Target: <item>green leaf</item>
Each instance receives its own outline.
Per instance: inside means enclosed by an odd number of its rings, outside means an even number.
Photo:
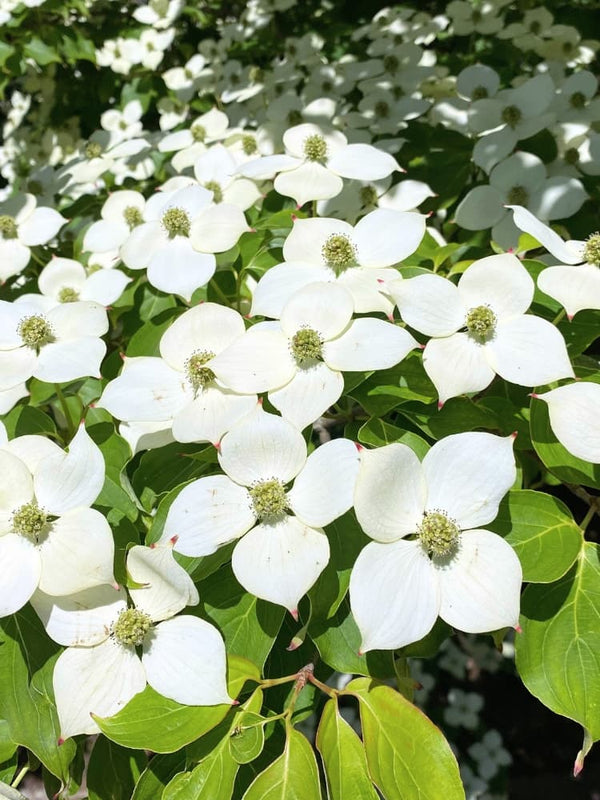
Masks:
[[[7,762],[13,755],[18,747],[17,743],[13,741],[10,735],[10,727],[6,719],[0,719],[0,763]]]
[[[109,522],[118,521],[117,517],[125,516],[132,521],[137,520],[138,510],[135,495],[131,488],[125,469],[132,456],[129,444],[115,432],[113,422],[94,422],[100,413],[93,408],[88,415],[86,429],[88,433],[101,450],[105,463],[105,481],[100,494],[96,500],[95,505],[109,510],[108,516]]]
[[[283,754],[257,776],[243,796],[243,800],[320,800],[321,795],[318,770],[315,755],[308,741],[301,733],[290,727],[287,732],[286,742]]]
[[[4,66],[9,57],[15,52],[15,48],[13,46],[1,41],[0,42],[0,67]]]
[[[31,750],[51,773],[66,782],[68,778],[69,766],[75,754],[75,744],[71,739],[59,746],[60,729],[52,695],[52,675],[55,661],[60,648],[49,640],[38,618],[29,606],[14,615],[0,620],[0,712],[0,716],[8,723],[11,740]]]
[[[157,314],[150,319],[141,326],[136,328],[129,342],[127,349],[127,357],[146,356],[160,356],[159,346],[160,340],[165,332],[171,325],[178,313],[178,308],[166,308],[165,310]]]
[[[130,800],[156,800],[162,796],[163,789],[169,782],[173,775],[185,769],[187,759],[182,751],[170,754],[157,754],[150,758],[147,768],[142,772]]]
[[[212,445],[202,446],[195,444],[183,444],[175,442],[165,446],[145,452],[140,459],[139,465],[133,474],[132,481],[133,488],[139,495],[147,486],[158,495],[165,493],[194,478],[198,478],[215,469],[217,451]]]
[[[38,37],[34,35],[24,46],[23,51],[26,56],[32,59],[41,66],[45,66],[51,63],[60,63],[61,59],[56,50],[52,47],[46,44]]]
[[[551,429],[547,404],[543,401],[532,399],[530,425],[532,442],[536,452],[545,466],[564,483],[579,484],[600,489],[600,465],[591,463],[578,458],[571,454],[558,442]]]
[[[261,670],[281,627],[285,611],[282,607],[257,598],[244,590],[233,574],[229,564],[216,571],[201,583],[199,590],[201,600],[198,610],[202,617],[213,623],[220,631],[224,638],[228,654],[242,656],[248,659]]]
[[[583,725],[585,735],[593,741],[600,739],[600,625],[600,562],[598,545],[586,541],[575,564],[568,573],[553,584],[528,586],[523,595],[521,607],[521,621],[522,633],[516,637],[516,667],[527,689],[551,710]]]
[[[46,414],[37,408],[29,406],[16,406],[5,416],[3,421],[6,428],[9,440],[24,435],[40,435],[52,438],[56,438],[57,434],[55,422]]]
[[[231,709],[230,705],[206,706],[185,706],[164,697],[148,686],[144,691],[138,694],[120,711],[116,715],[106,718],[94,717],[102,732],[113,741],[125,747],[136,749],[146,749],[161,753],[171,753],[188,744],[209,731],[220,723]],[[260,680],[260,675],[253,663],[237,656],[230,656],[228,660],[228,689],[231,697],[236,697],[247,680]]]
[[[399,364],[391,369],[377,371],[348,393],[372,416],[381,416],[402,403],[409,401],[417,401],[423,403],[432,403],[437,397],[437,393],[433,385],[423,369],[421,355],[417,353],[411,353]]]
[[[252,712],[244,712],[239,718],[233,731],[228,743],[230,754],[238,764],[250,763],[261,753],[264,746],[264,718],[259,714]]]
[[[176,776],[166,787],[162,795],[162,800],[223,800],[227,800],[231,798],[239,765],[232,757],[226,748],[220,748],[210,754],[191,771]]]
[[[535,583],[550,583],[564,575],[574,562],[583,544],[582,532],[573,519],[569,509],[557,498],[537,491],[527,490],[513,490],[502,500],[496,520],[486,526],[490,530],[502,535],[515,550],[520,559],[523,570],[523,581]]]
[[[405,658],[432,658],[437,654],[443,642],[451,636],[452,630],[448,624],[438,617],[431,631],[424,637],[420,640],[404,647],[399,650],[400,654]]]
[[[89,800],[129,800],[134,787],[147,763],[147,759],[144,752],[129,750],[118,746],[101,736],[95,742],[89,762],[87,776],[87,786],[89,794]]]
[[[326,704],[323,710],[316,737],[316,745],[322,757],[326,776],[329,800],[377,800],[378,796],[369,777],[365,752],[361,741],[350,725],[339,714],[336,699],[331,699]]]
[[[593,310],[585,310],[578,313],[570,323],[567,318],[562,320],[557,326],[558,330],[564,337],[569,355],[572,358],[582,353],[598,338],[598,334],[600,323],[600,312]]]
[[[370,775],[387,800],[464,800],[465,796],[456,760],[448,743],[438,728],[418,709],[391,687],[378,684],[366,678],[360,678],[352,681],[342,693],[358,697],[364,744]]]
[[[440,410],[429,408],[425,410],[409,408],[403,406],[399,408],[398,413],[410,420],[413,424],[418,426],[425,434],[436,440],[462,431],[480,429],[498,431],[499,423],[494,413],[484,408],[473,400],[466,397],[455,397],[448,400]]]
[[[422,460],[430,448],[429,444],[422,438],[416,434],[398,427],[390,424],[378,418],[371,418],[368,422],[363,425],[359,431],[358,438],[361,443],[370,445],[374,447],[384,446],[391,443],[400,443],[405,444],[411,448],[417,455],[420,460]]]

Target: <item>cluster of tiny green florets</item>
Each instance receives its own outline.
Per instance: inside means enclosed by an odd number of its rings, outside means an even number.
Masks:
[[[64,287],[59,291],[58,298],[59,302],[64,303],[68,303],[75,302],[79,300],[79,294],[74,288],[70,287]]]
[[[520,109],[515,105],[511,105],[506,107],[503,111],[501,116],[503,121],[511,127],[515,127],[522,119],[522,113]]]
[[[34,542],[38,541],[39,536],[47,522],[47,515],[34,501],[23,505],[14,512],[12,516],[12,526],[14,531],[19,534]]]
[[[448,518],[447,514],[437,511],[425,512],[421,524],[417,530],[423,548],[431,555],[439,557],[446,556],[453,552],[457,544],[460,530],[454,521]]]
[[[301,362],[322,358],[322,352],[323,340],[318,332],[310,328],[306,327],[298,330],[291,340],[290,346],[293,355],[297,362]]]
[[[323,161],[327,156],[327,144],[323,136],[316,134],[312,134],[305,139],[304,144],[304,153],[307,159],[311,161]]]
[[[488,89],[484,86],[481,85],[474,88],[471,94],[471,99],[475,101],[475,100],[486,99],[489,95]]]
[[[259,519],[273,517],[283,514],[288,507],[288,501],[284,485],[281,481],[274,478],[272,479],[258,482],[248,489],[251,498],[253,510]]]
[[[511,187],[507,194],[507,203],[510,205],[526,205],[529,199],[529,192],[522,185],[516,185]]]
[[[123,212],[123,217],[130,230],[132,230],[139,225],[143,223],[143,217],[140,209],[135,206],[127,206]]]
[[[103,150],[100,144],[96,142],[88,142],[84,150],[85,156],[89,159],[98,158],[102,154]]]
[[[0,215],[0,235],[5,239],[14,239],[18,237],[18,231],[15,219],[9,215]]]
[[[193,139],[197,142],[204,142],[206,137],[206,129],[201,124],[197,123],[191,126],[190,131]]]
[[[326,241],[322,248],[322,254],[326,265],[335,270],[338,274],[356,263],[356,250],[354,245],[346,235],[342,234],[332,234]]]
[[[584,258],[587,263],[600,267],[600,232],[596,232],[588,237],[585,243],[584,250]]]
[[[42,315],[32,315],[22,319],[18,325],[17,332],[25,345],[39,350],[40,347],[52,341],[54,337],[50,324]]]
[[[126,645],[132,645],[137,646],[141,645],[152,624],[150,616],[140,610],[132,608],[122,610],[112,628],[112,633],[119,643]]]
[[[215,374],[209,367],[205,366],[215,355],[212,351],[199,351],[192,354],[188,359],[185,365],[187,377],[191,384],[195,392],[197,392],[206,386],[215,379]]]
[[[204,184],[204,188],[213,193],[213,202],[217,204],[223,202],[223,191],[221,185],[216,181],[209,181]]]
[[[189,236],[190,230],[190,217],[187,211],[182,208],[176,207],[171,207],[166,210],[162,217],[162,224],[171,239],[177,235],[184,236]]]
[[[246,155],[251,155],[257,152],[257,145],[255,137],[249,134],[242,135],[242,149]]]
[[[497,321],[496,315],[489,306],[482,305],[473,308],[468,311],[465,322],[467,328],[470,333],[479,338],[484,339],[488,338],[494,332]]]

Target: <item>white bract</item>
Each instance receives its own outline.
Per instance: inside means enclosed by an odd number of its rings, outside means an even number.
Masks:
[[[45,296],[54,300],[58,303],[70,303],[78,301],[92,301],[106,307],[115,302],[121,295],[125,287],[131,279],[118,269],[99,269],[88,275],[83,267],[79,262],[72,259],[57,257],[45,266],[38,277],[38,285],[41,293]]]
[[[266,156],[239,166],[238,172],[244,176],[259,179],[272,178],[275,174],[274,189],[281,194],[293,197],[300,206],[311,200],[322,200],[336,196],[343,188],[343,178],[363,180],[376,180],[386,177],[400,168],[396,161],[391,155],[368,144],[349,144],[343,134],[334,130],[326,131],[312,123],[304,123],[288,129],[283,136],[286,155]]]
[[[538,285],[540,289],[563,305],[570,320],[579,310],[590,309],[600,309],[600,234],[594,234],[585,241],[563,241],[559,235],[549,227],[541,222],[528,210],[519,206],[509,206],[513,211],[515,225],[521,230],[531,235],[555,257],[564,263],[544,269],[538,277]]]
[[[62,740],[81,733],[95,733],[100,730],[91,715],[101,717],[112,716],[148,684],[160,694],[185,705],[207,705],[232,704],[226,685],[226,655],[223,640],[215,627],[196,616],[185,615],[172,618],[187,605],[197,605],[199,597],[191,578],[174,560],[171,545],[150,547],[133,546],[128,552],[127,565],[129,575],[140,588],[129,590],[134,606],[128,608],[125,591],[105,586],[61,598],[52,598],[39,591],[31,601],[50,637],[67,648],[58,659],[54,669],[53,682]],[[136,647],[142,647],[141,659],[136,652]]]
[[[386,282],[398,278],[398,272],[388,268],[400,262],[416,250],[425,233],[426,217],[418,213],[379,208],[366,215],[353,227],[346,222],[331,218],[297,219],[283,246],[284,262],[273,267],[261,278],[254,292],[251,313],[279,318],[286,302],[301,288],[315,282],[337,282],[349,291],[354,301],[354,312],[361,313],[376,311],[391,312],[393,305],[384,294]]]
[[[469,432],[446,437],[436,443],[421,462],[410,448],[400,443],[361,452],[361,465],[356,485],[354,502],[357,518],[365,533],[375,540],[362,550],[354,566],[350,581],[351,609],[362,636],[361,651],[399,648],[421,639],[432,629],[438,615],[453,627],[470,633],[490,631],[517,625],[522,571],[517,555],[502,537],[478,527],[492,521],[497,514],[500,501],[513,484],[516,476],[512,437],[504,438],[485,433]]]
[[[563,386],[542,394],[534,394],[533,397],[547,403],[551,427],[558,441],[573,455],[591,463],[600,463],[600,420],[598,412],[600,405],[600,385],[589,381],[582,381]]]
[[[103,205],[101,212],[101,219],[95,222],[87,229],[83,241],[83,250],[95,253],[103,253],[118,250],[127,239],[133,229],[144,222],[145,199],[141,193],[131,190],[121,190],[111,194]]]
[[[283,307],[280,323],[258,323],[213,361],[212,369],[225,384],[239,392],[267,391],[270,402],[300,430],[313,422],[338,400],[344,389],[343,371],[367,371],[390,368],[400,362],[418,343],[408,332],[390,322],[372,318],[352,320],[354,304],[352,296],[341,283],[324,283],[316,282],[298,290]]]
[[[12,197],[0,205],[0,278],[2,282],[13,275],[19,274],[29,263],[31,246],[47,244],[67,221],[63,216],[53,209],[44,207],[37,207],[36,197],[31,194],[19,194]]]
[[[114,582],[113,573],[114,542],[110,528],[102,514],[89,507],[97,497],[104,482],[105,467],[102,454],[81,425],[66,453],[48,439],[40,436],[22,436],[2,445],[0,449],[0,468],[4,477],[0,500],[0,617],[13,613],[23,606],[38,587],[49,595],[64,595],[102,584]]]
[[[163,423],[159,430],[171,429],[176,440],[183,442],[208,441],[217,444],[225,432],[239,419],[254,409],[256,402],[256,394],[236,394],[229,385],[216,379],[213,370],[213,360],[225,349],[244,334],[245,326],[242,317],[234,310],[212,303],[203,303],[182,314],[163,335],[160,344],[161,358],[151,357],[125,358],[121,375],[106,386],[98,405],[105,408],[118,419],[131,423]]]
[[[460,394],[480,391],[488,386],[496,374],[508,381],[523,386],[543,385],[559,379],[574,376],[562,335],[549,321],[526,313],[533,299],[534,284],[526,269],[516,257],[510,254],[499,254],[480,259],[470,265],[462,275],[457,286],[449,280],[436,275],[422,275],[390,284],[390,291],[397,303],[402,317],[409,326],[431,337],[423,353],[424,368],[438,391],[440,403]]]
[[[224,437],[219,448],[219,463],[226,474],[200,478],[184,488],[170,506],[161,542],[176,537],[174,549],[186,555],[208,555],[224,544],[239,539],[232,556],[232,566],[237,579],[245,589],[258,597],[284,606],[296,617],[299,599],[310,589],[329,561],[329,542],[322,528],[350,509],[359,459],[355,445],[347,439],[335,439],[321,446],[307,458],[306,444],[300,432],[286,420],[264,412],[260,403],[253,412],[235,426]],[[287,486],[294,479],[293,488]]]
[[[81,301],[52,306],[53,302],[42,296],[34,303],[36,296],[29,295],[23,302],[17,301],[13,303],[0,301],[0,390],[10,389],[33,376],[44,382],[62,383],[86,376],[99,377],[100,365],[106,351],[106,345],[100,338],[108,329],[108,321],[105,308],[97,303],[86,301]]]

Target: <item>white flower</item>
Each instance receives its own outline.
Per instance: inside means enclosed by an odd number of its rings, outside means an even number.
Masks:
[[[217,444],[225,432],[239,419],[254,409],[256,402],[256,394],[237,394],[214,377],[213,364],[215,357],[245,333],[243,318],[234,310],[212,303],[203,303],[190,309],[180,316],[162,336],[160,344],[161,358],[149,357],[125,358],[122,374],[106,386],[98,405],[105,408],[118,419],[131,423],[165,423],[158,430],[172,429],[175,439],[182,442],[207,441]]]
[[[31,194],[21,194],[13,196],[0,205],[0,281],[2,282],[13,275],[19,274],[29,263],[31,246],[46,244],[56,235],[58,231],[67,221],[63,216],[53,209],[45,207],[37,207],[36,197]]]
[[[475,730],[479,723],[479,714],[484,704],[484,700],[482,695],[474,692],[464,692],[459,689],[451,689],[448,695],[449,706],[444,709],[444,721],[449,725],[456,727],[463,727],[469,730]]]
[[[286,150],[286,155],[266,156],[239,166],[238,172],[247,177],[262,179],[273,177],[277,173],[274,183],[275,191],[294,198],[299,206],[310,200],[322,200],[336,196],[343,188],[343,177],[369,181],[384,178],[400,168],[392,156],[370,145],[364,144],[348,144],[345,135],[335,130],[326,131],[311,122],[291,127],[284,133],[283,140]]]
[[[33,376],[48,383],[63,383],[87,376],[99,377],[100,363],[106,351],[106,345],[100,338],[108,329],[108,321],[105,308],[97,303],[86,301],[73,302],[55,306],[43,296],[30,295],[25,301],[6,302],[0,300],[0,390],[9,389],[27,380]]]
[[[138,6],[133,12],[134,19],[143,24],[150,25],[157,29],[163,29],[167,28],[172,24],[182,11],[184,4],[183,0],[150,0],[147,5]]]
[[[215,108],[214,108],[194,120],[188,129],[180,130],[166,135],[159,143],[159,151],[164,152],[178,151],[172,160],[173,167],[179,172],[194,165],[198,157],[207,150],[207,144],[222,140],[228,130],[229,122],[227,115]]]
[[[129,575],[141,588],[129,590],[135,607],[127,609],[126,592],[105,586],[61,598],[52,598],[38,591],[31,602],[52,639],[69,647],[59,656],[54,669],[53,682],[62,740],[80,733],[94,733],[100,730],[90,714],[101,717],[113,715],[149,683],[156,691],[166,697],[187,705],[232,704],[226,686],[226,657],[224,643],[217,629],[198,617],[185,615],[170,619],[187,605],[197,605],[198,595],[192,580],[173,558],[171,546],[134,547],[128,551],[127,566]],[[136,652],[136,646],[142,647],[141,659]]]
[[[518,206],[507,206],[514,212],[514,223],[521,230],[532,236],[563,264],[546,268],[538,275],[538,286],[545,293],[563,305],[570,320],[579,310],[590,309],[600,309],[600,235],[594,234],[585,241],[570,241],[564,242],[558,234],[539,220],[525,208]]]
[[[600,421],[598,415],[600,399],[600,385],[589,381],[582,381],[563,386],[542,394],[533,394],[534,398],[542,400],[547,403],[551,427],[558,441],[573,455],[591,463],[600,463]]]
[[[352,295],[339,283],[312,283],[297,291],[283,308],[280,324],[268,322],[257,324],[213,361],[212,368],[218,377],[236,391],[267,391],[270,402],[300,430],[313,422],[340,398],[344,388],[343,371],[367,371],[390,368],[401,361],[418,343],[408,332],[390,322],[369,318],[352,319],[354,306]]]
[[[466,392],[477,392],[487,387],[497,373],[509,382],[524,386],[543,385],[562,378],[574,376],[562,335],[549,321],[525,313],[533,300],[534,283],[520,261],[512,254],[499,254],[474,261],[464,272],[457,286],[447,279],[431,274],[398,281],[389,287],[406,324],[431,337],[423,353],[423,366],[439,392],[440,403]]]
[[[468,749],[468,753],[477,763],[479,775],[488,782],[499,772],[499,767],[507,766],[513,762],[510,754],[502,745],[502,738],[500,733],[496,730],[488,730],[483,736],[482,740],[471,745]]]
[[[284,305],[298,289],[315,282],[338,282],[348,290],[354,299],[354,310],[358,313],[381,311],[389,314],[392,308],[389,299],[382,294],[385,282],[398,277],[397,271],[386,269],[398,263],[416,250],[425,232],[426,217],[420,214],[379,208],[366,215],[354,227],[343,221],[331,218],[297,219],[283,246],[284,262],[271,268],[260,280],[253,295],[252,313],[279,318]]]
[[[233,551],[232,566],[237,579],[245,589],[258,597],[284,606],[296,617],[298,601],[314,583],[329,561],[329,542],[322,529],[350,508],[358,462],[358,453],[354,444],[346,439],[335,439],[321,446],[307,458],[306,445],[301,433],[285,419],[264,412],[259,406],[224,436],[219,449],[219,462],[226,475],[215,475],[194,481],[182,490],[169,509],[161,542],[177,536],[174,548],[185,555],[205,555],[215,552],[220,546],[243,536]],[[295,479],[294,486],[288,490],[288,484]]]
[[[395,649],[421,639],[430,631],[439,615],[450,625],[466,632],[484,632],[517,625],[522,571],[516,554],[500,536],[478,528],[494,519],[501,499],[513,484],[516,476],[511,437],[504,438],[485,433],[469,432],[446,437],[435,444],[421,462],[410,448],[401,444],[393,444],[371,451],[363,450],[354,501],[356,514],[361,527],[374,541],[362,550],[354,566],[350,581],[350,599],[352,611],[362,636],[361,652],[373,649]]]
[[[84,268],[79,262],[72,259],[57,257],[47,264],[40,273],[38,280],[38,284],[40,291],[44,296],[52,298],[58,303],[71,303],[79,300],[86,301],[92,301],[106,307],[115,302],[121,295],[125,287],[131,279],[118,269],[98,269],[88,276]]]
[[[235,176],[236,162],[226,147],[221,144],[216,144],[197,158],[194,164],[194,174],[200,185],[213,193],[213,200],[214,204],[226,203],[238,206],[243,212],[254,204],[261,196],[254,182],[236,175]]]
[[[37,588],[51,595],[63,595],[114,581],[113,574],[114,543],[111,531],[104,517],[96,510],[89,508],[98,495],[104,482],[105,469],[102,454],[81,425],[66,454],[51,441],[40,436],[23,436],[2,445],[0,449],[0,465],[3,477],[3,488],[0,499],[0,616],[14,613],[26,603]]]
[[[127,239],[133,229],[144,222],[145,198],[139,192],[131,190],[121,190],[113,193],[108,197],[101,210],[101,219],[93,223],[86,231],[83,241],[83,251],[90,251],[95,254],[118,250]]]

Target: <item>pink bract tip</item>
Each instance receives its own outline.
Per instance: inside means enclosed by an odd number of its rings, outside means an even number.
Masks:
[[[444,402],[442,401],[438,401],[437,405],[438,411],[441,411],[444,405]]]
[[[584,765],[584,761],[583,757],[581,753],[579,753],[575,761],[573,768],[573,776],[576,777],[582,772]]]
[[[539,395],[537,393],[533,392],[531,393],[529,393],[528,396],[534,399],[538,399],[539,397]]]
[[[299,609],[293,609],[295,610],[290,610],[290,613],[294,620],[297,622],[299,617],[298,610]]]
[[[286,651],[291,652],[296,650],[302,643],[302,641],[296,638],[294,638],[286,648]]]
[[[366,652],[361,649],[359,649],[358,652],[358,656],[361,657],[365,654],[365,653]]]
[[[116,581],[112,584],[112,588],[116,589],[115,590],[115,591],[119,591],[120,590],[120,586]]]
[[[570,324],[572,322],[574,315],[571,315],[567,314],[567,318]]]
[[[58,746],[59,746],[63,745],[65,741],[64,738],[60,737],[59,738],[57,741]]]
[[[383,284],[385,283],[384,279],[378,278],[376,279],[378,284]]]
[[[176,534],[171,537],[169,541],[170,542],[172,546],[174,546],[178,540],[179,537],[180,536]]]
[[[521,627],[518,623],[514,628],[516,632],[516,633],[520,634],[523,632]]]
[[[126,356],[126,354],[122,352],[120,352],[119,355],[122,360],[125,360]]]
[[[364,448],[360,443],[356,442],[355,441],[355,446],[359,453],[360,452],[365,449]]]
[[[518,431],[513,431],[510,435],[514,442],[518,435]]]

